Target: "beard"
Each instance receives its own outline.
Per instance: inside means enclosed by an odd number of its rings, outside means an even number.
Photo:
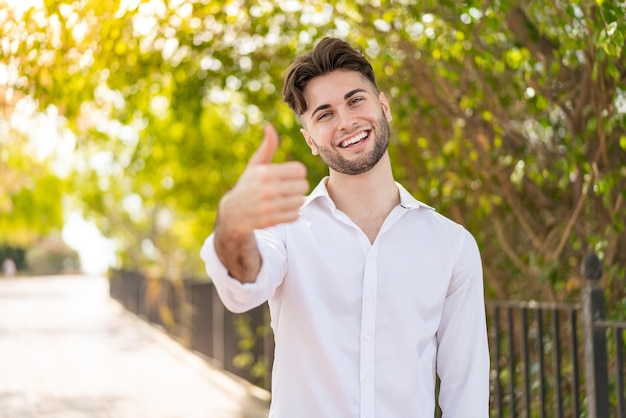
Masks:
[[[329,168],[340,173],[350,175],[358,175],[366,172],[372,169],[378,163],[385,153],[388,147],[389,139],[389,124],[383,112],[377,122],[376,130],[370,133],[376,132],[375,138],[368,138],[374,140],[374,147],[370,152],[357,155],[355,159],[349,160],[345,158],[339,153],[329,148],[325,147],[316,146],[319,155]]]

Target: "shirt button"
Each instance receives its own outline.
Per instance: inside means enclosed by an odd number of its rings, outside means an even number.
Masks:
[[[366,342],[370,342],[371,340],[371,336],[368,335],[364,337],[364,339]]]
[[[367,294],[369,295],[366,295],[366,299],[367,301],[371,301],[373,300],[373,296],[371,294]]]

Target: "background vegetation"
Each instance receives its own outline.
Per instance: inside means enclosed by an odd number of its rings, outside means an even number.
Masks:
[[[259,142],[264,121],[274,122],[283,138],[278,160],[299,159],[307,164],[312,185],[327,173],[322,163],[311,156],[297,129],[296,121],[280,97],[283,74],[294,56],[311,48],[322,36],[340,36],[361,47],[375,67],[381,89],[388,93],[394,117],[391,150],[396,178],[418,197],[464,225],[477,237],[483,256],[488,297],[557,301],[575,297],[581,284],[579,267],[583,254],[594,249],[603,259],[608,302],[626,308],[626,247],[624,198],[626,194],[626,5],[616,0],[498,1],[275,1],[99,0],[53,1],[18,7],[0,0],[0,171],[0,244],[24,247],[62,226],[65,209],[78,208],[107,235],[120,243],[120,261],[125,268],[146,270],[171,277],[203,274],[197,251],[211,230],[219,197],[233,184]],[[15,114],[19,111],[35,121],[42,115],[55,122],[44,136],[73,144],[72,159],[39,158]]]

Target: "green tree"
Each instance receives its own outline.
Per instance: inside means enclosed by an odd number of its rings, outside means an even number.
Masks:
[[[0,139],[0,217],[0,244],[20,248],[24,248],[33,243],[40,237],[60,229],[63,224],[62,199],[65,189],[64,180],[54,173],[48,160],[39,160],[34,154],[33,150],[24,145],[24,140],[21,135],[13,130],[8,129]]]
[[[106,234],[124,241],[123,260],[130,268],[153,264],[166,273],[201,272],[196,251],[211,230],[219,197],[233,184],[260,138],[263,121],[274,121],[282,135],[280,159],[302,159],[309,167],[312,184],[326,173],[322,163],[311,156],[298,131],[296,120],[280,99],[282,77],[293,56],[309,49],[321,37],[334,34],[360,45],[375,65],[381,89],[388,92],[394,117],[391,151],[396,175],[417,196],[468,227],[477,237],[482,250],[489,297],[560,299],[571,297],[579,286],[579,261],[589,249],[600,253],[607,267],[606,281],[611,303],[626,299],[623,283],[626,267],[624,221],[626,129],[625,6],[615,1],[433,2],[380,1],[376,6],[364,1],[307,2],[227,1],[50,1],[19,16],[5,10],[1,16],[2,56],[9,89],[36,99],[41,109],[54,105],[76,135],[79,160],[71,182],[75,198]]]

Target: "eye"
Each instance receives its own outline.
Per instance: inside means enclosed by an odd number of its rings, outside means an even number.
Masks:
[[[362,97],[355,97],[348,103],[351,105],[357,104],[365,99]]]
[[[317,119],[318,121],[321,120],[322,120],[330,116],[331,113],[330,112],[326,112],[321,114],[320,114]]]

